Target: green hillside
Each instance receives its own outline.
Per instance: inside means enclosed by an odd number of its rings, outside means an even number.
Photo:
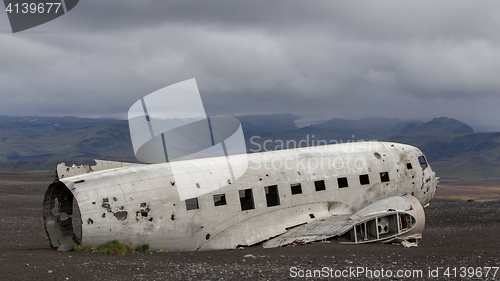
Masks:
[[[98,157],[102,156],[115,157],[134,157],[128,129],[128,125],[126,121],[113,121],[102,124],[95,124],[83,127],[79,126],[57,126],[57,124],[34,124],[30,123],[10,124],[0,124],[0,161],[13,160],[37,160],[63,158]]]

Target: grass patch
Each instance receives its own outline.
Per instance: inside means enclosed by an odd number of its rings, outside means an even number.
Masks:
[[[75,252],[87,252],[98,253],[99,251],[98,249],[92,246],[90,246],[79,244],[75,244],[74,249]]]
[[[150,249],[148,244],[141,244],[143,245],[138,245],[135,249],[136,252],[150,252]]]
[[[130,244],[126,243],[122,243],[117,240],[112,240],[97,248],[96,247],[79,244],[75,244],[74,250],[77,252],[84,252],[99,253],[103,255],[110,256],[120,256],[124,255],[128,253],[139,252],[149,252],[150,250],[148,244],[143,244],[136,247]]]

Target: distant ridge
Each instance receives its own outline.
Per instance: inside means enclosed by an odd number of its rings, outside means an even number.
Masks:
[[[467,124],[452,118],[443,117],[435,118],[428,122],[415,121],[411,120],[393,119],[378,117],[373,118],[365,118],[357,120],[352,120],[336,118],[330,120],[319,124],[311,125],[311,127],[323,130],[339,130],[348,131],[383,132],[392,135],[427,134],[445,134],[474,133],[473,129]]]
[[[81,163],[90,163],[92,158],[121,161],[136,161],[133,150],[129,132],[128,121],[108,118],[81,118],[72,116],[56,117],[22,116],[24,117],[0,116],[0,169],[54,169],[54,159],[73,159],[72,162]],[[249,137],[266,132],[278,132],[298,129],[294,121],[301,117],[290,114],[274,114],[272,115],[257,115],[239,116],[245,136]]]
[[[18,117],[10,116],[0,115],[0,124],[12,124],[51,125],[69,125],[73,126],[92,125],[96,125],[103,124],[116,121],[120,121],[118,119],[108,118],[82,118],[73,116],[57,117],[51,117],[29,116]]]
[[[414,122],[405,124],[405,126],[399,130],[395,130],[401,134],[447,134],[445,133],[454,134],[469,134],[474,132],[473,128],[467,124],[462,122],[455,119],[444,117],[438,117],[440,118],[435,118],[428,122],[424,123],[418,123]]]
[[[276,114],[272,115],[256,115],[238,116],[244,130],[248,152],[253,152],[287,148],[277,146],[278,141],[290,141],[303,144],[317,145],[319,140],[325,140],[329,143],[365,140],[375,140],[404,143],[416,146],[424,152],[436,172],[442,177],[500,177],[500,133],[473,133],[473,129],[468,125],[455,119],[443,117],[435,118],[427,122],[411,120],[380,118],[366,118],[358,120],[350,120],[337,118],[315,125],[298,128],[294,121],[300,117],[290,114]],[[63,162],[80,164],[84,163],[91,164],[93,158],[120,161],[136,162],[132,147],[127,120],[121,120],[106,118],[50,117],[18,117],[0,116],[0,170],[11,169],[31,170],[54,169],[56,163]]]
[[[295,115],[289,114],[274,114],[270,115],[256,115],[236,116],[236,118],[240,120],[244,133],[246,138],[266,132],[278,132],[298,129],[298,127],[294,121],[300,119],[301,117]]]
[[[399,124],[405,121],[400,119],[392,119],[380,117],[375,117],[373,118],[366,118],[355,120],[336,118],[327,121],[322,123],[311,125],[311,127],[323,130],[348,130],[371,131],[387,131]]]

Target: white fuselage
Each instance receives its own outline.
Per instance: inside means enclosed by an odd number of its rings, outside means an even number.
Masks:
[[[228,178],[225,185],[212,180],[211,175],[220,174],[217,168],[221,162],[228,161],[223,157],[199,159],[159,164],[132,166],[67,177],[60,180],[73,194],[78,204],[82,222],[81,243],[96,246],[115,239],[135,244],[149,244],[152,250],[188,251],[235,248],[239,245],[252,245],[283,233],[290,227],[338,214],[351,214],[379,200],[392,196],[413,195],[425,206],[435,194],[437,179],[420,150],[412,146],[394,143],[374,142],[362,142],[331,145],[230,156],[232,165],[248,165],[246,172],[237,178]],[[183,175],[172,174],[173,165],[177,165],[175,171],[185,171]],[[212,181],[212,185],[204,191],[205,185]],[[181,200],[180,193],[189,200]],[[176,177],[191,180],[176,180]]]

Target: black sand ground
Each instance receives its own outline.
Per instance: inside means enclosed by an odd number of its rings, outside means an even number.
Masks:
[[[462,181],[460,188],[463,192],[457,195],[453,193],[455,181],[442,181],[443,188],[438,190],[436,198],[426,210],[426,227],[419,247],[405,248],[398,244],[341,245],[334,241],[274,249],[264,249],[259,246],[249,247],[241,250],[214,251],[190,253],[139,253],[116,257],[108,257],[97,254],[69,252],[63,253],[50,249],[44,233],[41,212],[42,199],[45,190],[54,177],[54,172],[31,172],[9,171],[0,173],[0,280],[238,280],[242,279],[257,280],[282,280],[313,279],[300,276],[315,273],[329,279],[346,280],[365,280],[370,269],[374,276],[393,274],[392,278],[374,278],[370,280],[461,280],[465,279],[482,280],[500,280],[500,270],[495,273],[495,267],[500,267],[500,201],[467,202],[466,197],[488,199],[486,192],[500,190],[500,184],[491,181],[487,183],[488,188],[479,190],[479,195],[470,194],[466,182]],[[481,181],[468,183],[474,189],[481,185]],[[398,273],[419,276],[397,277]],[[343,274],[344,277],[335,278],[335,274]],[[485,277],[488,267],[493,267]],[[365,271],[359,275],[356,271]]]

